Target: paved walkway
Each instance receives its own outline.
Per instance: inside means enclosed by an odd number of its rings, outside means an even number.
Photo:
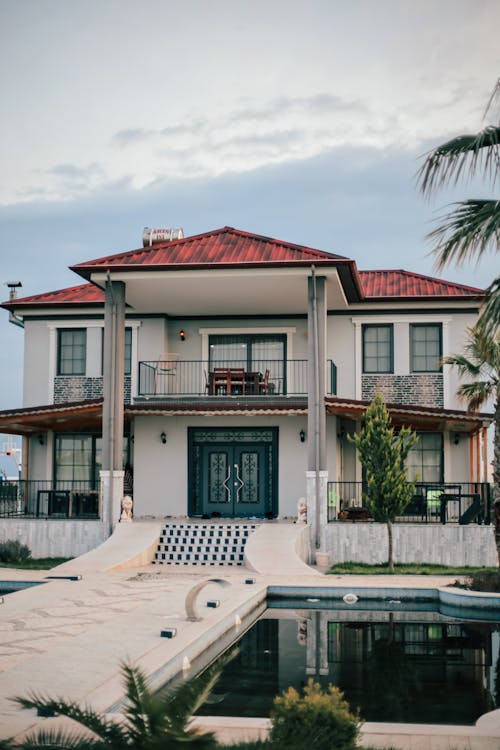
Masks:
[[[145,566],[118,570],[99,570],[94,555],[87,570],[82,569],[82,580],[55,580],[6,596],[0,610],[0,737],[21,734],[41,721],[47,725],[57,720],[38,719],[32,712],[19,709],[10,699],[16,695],[26,695],[30,689],[52,697],[61,696],[90,704],[99,710],[106,710],[121,699],[120,663],[124,661],[138,663],[151,677],[151,683],[158,686],[179,671],[185,658],[192,663],[214,642],[220,643],[225,634],[231,640],[238,632],[240,620],[263,605],[267,586],[292,584],[309,586],[388,587],[388,576],[322,576],[300,564],[292,579],[280,575],[262,574],[239,568],[190,568]],[[500,716],[490,715],[488,722],[476,727],[427,727],[423,725],[365,724],[362,734],[362,744],[416,750],[500,750]],[[267,720],[216,719],[222,738],[253,736],[266,730]],[[186,622],[185,594],[201,580],[218,577],[232,584],[226,588],[210,582],[198,599],[198,609],[203,618],[200,622]],[[390,586],[427,588],[445,585],[451,579],[444,577],[393,576],[390,580]],[[64,569],[36,573],[0,569],[0,580],[41,580]],[[177,627],[177,636],[172,639],[160,638],[160,631],[167,626]],[[220,599],[220,608],[207,609],[204,603],[209,598]],[[278,544],[268,552],[278,560],[281,555]],[[250,576],[256,580],[252,586],[244,582]],[[65,573],[75,572],[76,562]]]

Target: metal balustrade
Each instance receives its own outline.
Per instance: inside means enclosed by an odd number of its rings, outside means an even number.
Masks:
[[[19,480],[5,480],[0,483],[0,518],[45,518],[96,519],[100,517],[100,505],[99,492],[92,483],[83,481]]]
[[[308,391],[307,376],[307,360],[252,360],[250,366],[246,360],[237,360],[205,361],[201,360],[139,361],[138,397],[190,397],[215,398],[219,397],[270,398],[293,396],[307,396]],[[336,392],[336,367],[332,361],[327,360],[327,393],[333,396]],[[228,376],[224,378],[223,371],[228,371]],[[230,372],[238,373],[231,378]]]
[[[416,483],[414,495],[401,514],[396,517],[396,522],[437,523],[457,523],[462,525],[474,522],[487,524],[491,524],[492,498],[492,486],[487,483],[475,482],[471,483],[461,482],[442,482],[438,483]],[[337,481],[339,482],[328,482],[328,522],[373,520],[372,516],[363,504],[363,496],[364,486],[362,482]]]

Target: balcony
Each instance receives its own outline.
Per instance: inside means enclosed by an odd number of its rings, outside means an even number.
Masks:
[[[250,365],[247,360],[215,361],[188,360],[170,361],[139,361],[138,396],[144,398],[205,398],[209,399],[224,398],[252,399],[294,397],[307,397],[308,390],[307,375],[307,360],[279,360],[253,360]],[[327,395],[336,395],[336,365],[329,359],[327,363]]]

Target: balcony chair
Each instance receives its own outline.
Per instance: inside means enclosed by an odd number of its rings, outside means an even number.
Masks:
[[[225,395],[230,393],[230,385],[229,368],[214,367],[209,375],[210,390],[212,395]]]
[[[233,391],[237,391],[239,395],[240,394],[245,395],[246,375],[244,368],[229,368],[229,393],[233,394]]]
[[[260,384],[259,387],[260,394],[269,394],[270,390],[269,378],[270,376],[270,370],[266,368],[265,373],[263,379]]]
[[[162,395],[164,394],[177,393],[178,388],[177,375],[178,364],[180,357],[180,353],[162,353],[158,358],[155,369],[155,374],[154,393]]]

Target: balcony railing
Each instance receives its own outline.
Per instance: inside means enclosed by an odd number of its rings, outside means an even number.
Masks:
[[[457,523],[463,525],[471,522],[491,524],[492,494],[492,486],[487,483],[442,482],[444,483],[416,483],[415,493],[410,502],[400,515],[396,518],[396,522],[439,523]],[[363,505],[363,494],[364,486],[362,482],[342,482],[328,482],[328,522],[343,521],[371,520],[372,516]]]
[[[100,517],[99,492],[92,483],[83,481],[62,481],[54,482],[50,480],[15,480],[0,482],[0,518],[48,518],[95,519]]]
[[[142,397],[202,397],[206,398],[227,397],[252,398],[294,396],[307,396],[308,391],[307,376],[307,360],[265,360],[253,360],[250,367],[247,361],[232,360],[216,361],[185,360],[168,362],[152,361],[140,361],[139,366],[138,395]],[[327,394],[336,395],[336,367],[332,360],[327,360]],[[226,380],[223,373],[225,369],[229,374]],[[231,371],[237,372],[237,376],[230,377]]]

